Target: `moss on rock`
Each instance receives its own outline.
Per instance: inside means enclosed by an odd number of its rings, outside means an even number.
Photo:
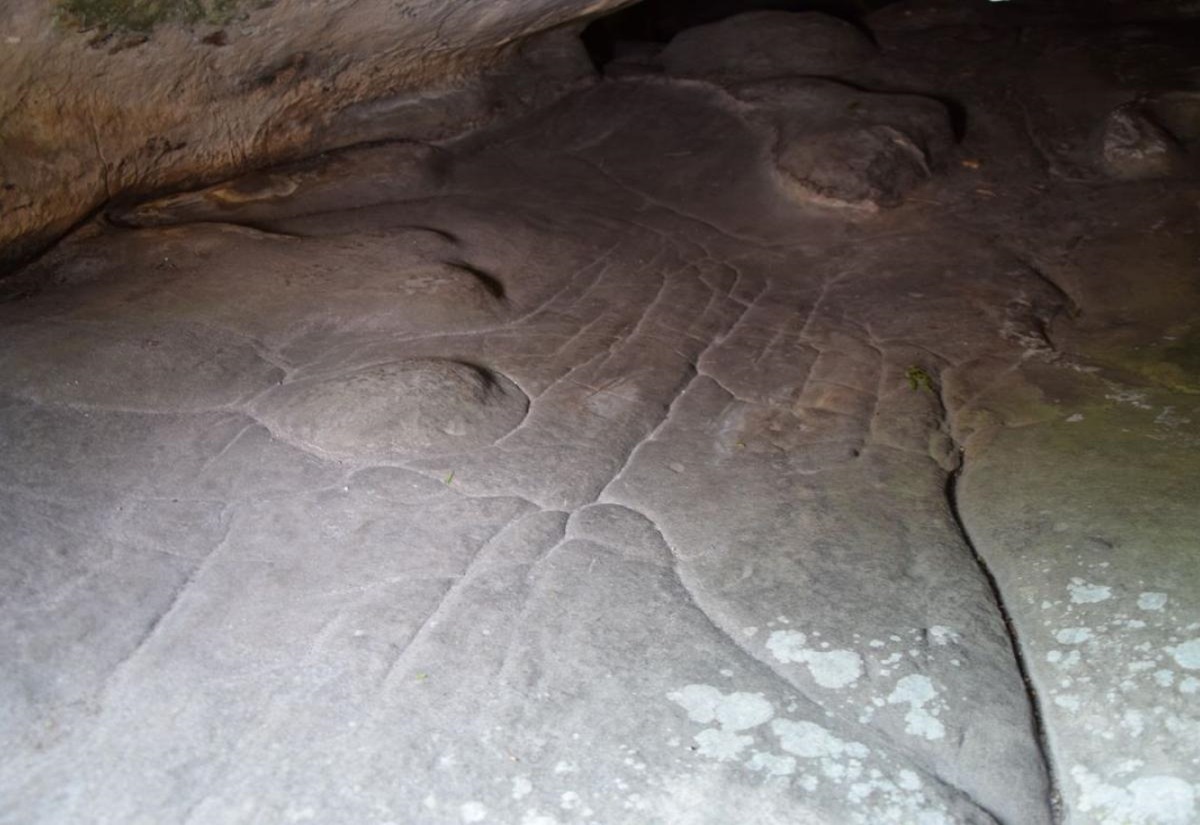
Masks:
[[[83,29],[95,28],[115,31],[148,32],[160,24],[171,22],[225,24],[237,13],[241,0],[57,0],[56,8],[60,22]]]
[[[1200,395],[1200,325],[1194,324],[1175,325],[1167,330],[1167,334],[1149,342],[1134,346],[1120,342],[1098,341],[1085,347],[1086,354],[1098,362],[1130,373],[1161,388],[1189,395]]]

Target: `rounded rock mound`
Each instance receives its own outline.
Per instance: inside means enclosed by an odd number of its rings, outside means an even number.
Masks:
[[[908,193],[943,165],[956,142],[949,114],[942,102],[917,95],[866,92],[844,84],[817,78],[787,78],[731,87],[730,92],[749,107],[751,117],[769,124],[776,133],[775,162],[786,194],[796,200],[824,205],[872,210],[899,205]]]
[[[875,46],[855,26],[835,17],[815,12],[755,11],[740,14],[717,22],[688,29],[676,36],[662,52],[661,59],[668,73],[677,77],[736,82],[805,75],[836,76],[854,69],[875,53]]]
[[[280,437],[312,451],[338,459],[380,461],[455,453],[492,444],[521,424],[530,403],[524,392],[505,376],[482,367],[448,359],[414,358],[367,366],[334,375],[298,380],[281,386],[264,401],[259,412],[263,421]]]

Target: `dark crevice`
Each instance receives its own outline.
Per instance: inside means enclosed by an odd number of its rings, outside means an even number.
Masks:
[[[1032,274],[1040,280],[1060,300],[1060,307],[1056,308],[1055,314],[1063,312],[1071,319],[1079,318],[1083,313],[1080,305],[1066,288],[1048,273],[1044,266],[1032,258],[1027,258],[1023,262]]]
[[[1056,825],[1062,822],[1062,800],[1038,692],[1028,667],[1016,625],[1003,596],[998,580],[970,534],[959,507],[958,484],[965,467],[965,453],[957,440],[950,436],[957,448],[959,459],[955,468],[946,474],[944,493],[947,510],[964,546],[968,549],[982,577],[987,584],[994,602],[1002,620],[1016,666],[1027,695],[1034,737],[1046,774],[1049,787],[1048,805],[1052,822]],[[938,399],[948,434],[950,429],[949,413],[944,396],[940,395]]]
[[[446,261],[447,265],[463,270],[478,280],[481,286],[494,298],[500,301],[507,301],[506,289],[502,281],[495,276],[475,266],[460,260]]]
[[[664,44],[686,29],[708,24],[745,12],[760,11],[818,12],[839,18],[860,28],[869,36],[862,22],[865,15],[895,0],[644,0],[596,19],[583,30],[581,37],[594,63],[600,70],[613,59],[625,44]]]

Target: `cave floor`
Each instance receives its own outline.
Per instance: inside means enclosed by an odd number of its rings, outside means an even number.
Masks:
[[[130,209],[113,225],[88,226],[37,263],[37,288],[15,289],[0,307],[0,530],[3,540],[0,820],[6,823],[1015,823],[1191,823],[1200,815],[1200,562],[1200,327],[1196,326],[1197,180],[1118,182],[1063,174],[1035,147],[1038,112],[1014,125],[996,113],[998,80],[942,74],[980,113],[934,175],[896,207],[876,211],[815,204],[780,184],[769,135],[715,84],[633,74],[597,83],[534,115],[437,147],[381,144]]]

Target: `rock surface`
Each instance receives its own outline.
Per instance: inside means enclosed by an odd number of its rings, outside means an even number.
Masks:
[[[1048,34],[1033,31],[1015,47],[989,24],[973,39],[957,28],[898,32],[862,69],[963,101],[972,116],[955,152],[944,107],[924,95],[855,91],[826,79],[734,84],[647,76],[595,83],[530,116],[432,147],[410,142],[360,148],[115,210],[76,232],[18,277],[0,284],[0,593],[0,822],[650,823],[1184,824],[1196,817],[1200,568],[1194,557],[1200,469],[1196,182],[1063,179],[1069,156],[1040,141],[1060,126],[1041,114],[1059,91],[1038,75],[1027,79],[1028,113],[999,106],[1014,78],[969,67],[1039,54]],[[844,169],[842,200],[910,194],[892,210],[851,215],[793,191],[780,177],[780,146],[814,152],[813,170]],[[879,181],[862,171],[896,159],[857,135],[903,134],[927,161]],[[1083,76],[1081,98],[1107,100],[1111,73]]]
[[[752,106],[776,131],[775,160],[786,189],[799,199],[820,204],[874,209],[899,205],[908,192],[930,177],[932,170],[944,164],[955,142],[947,109],[935,100],[914,95],[878,94],[863,92],[835,82],[813,79],[787,79],[736,86],[731,92],[740,100]]]
[[[214,11],[189,24],[167,14],[162,22],[132,21],[146,30],[131,31],[120,9],[130,4],[73,4],[97,10],[93,16],[63,14],[73,3],[13,0],[0,10],[0,269],[30,255],[113,197],[215,181],[242,171],[356,143],[401,138],[427,140],[445,137],[531,104],[549,101],[590,71],[587,58],[572,32],[553,32],[546,38],[523,39],[618,4],[620,0],[507,0],[448,4],[427,1],[343,0],[318,4],[295,0],[213,3]],[[185,4],[167,0],[141,7],[168,10]]]
[[[1187,164],[1184,152],[1174,137],[1135,104],[1125,104],[1114,110],[1104,122],[1100,137],[1100,160],[1105,172],[1116,178],[1127,180],[1161,178],[1181,173]]]
[[[739,14],[718,22],[688,29],[675,36],[661,54],[662,63],[671,75],[729,81],[750,81],[792,76],[840,76],[857,68],[875,52],[874,47],[868,38],[852,24],[831,16],[814,12],[757,11]]]

